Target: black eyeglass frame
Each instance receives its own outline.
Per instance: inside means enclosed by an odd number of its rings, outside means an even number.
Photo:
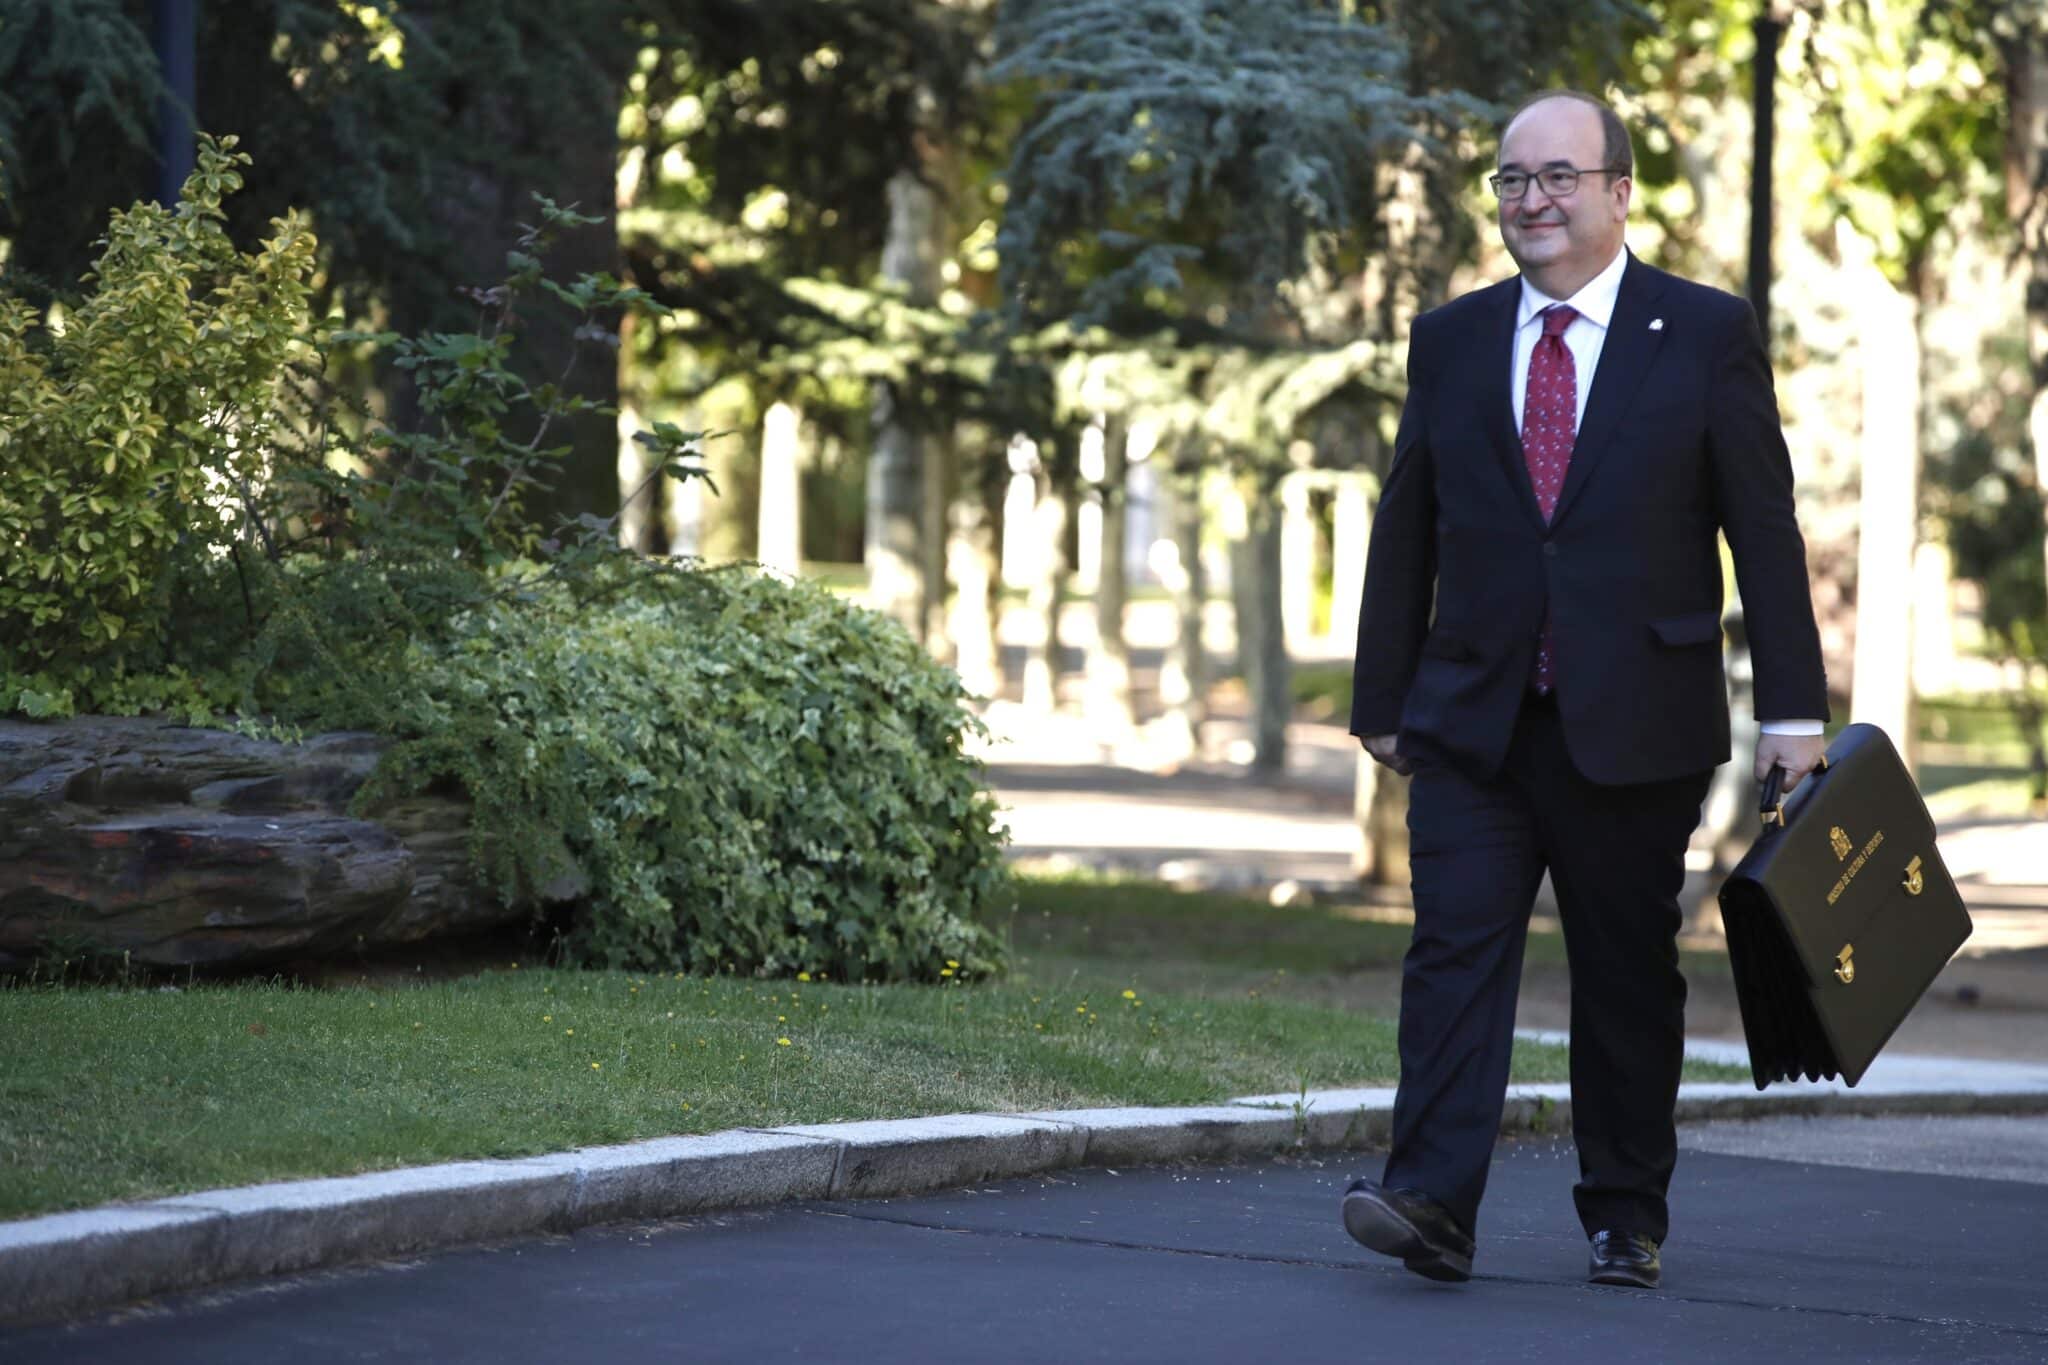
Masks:
[[[1544,192],[1552,198],[1566,197],[1576,192],[1579,180],[1584,175],[1597,174],[1627,176],[1633,174],[1630,170],[1618,167],[1581,168],[1566,166],[1549,166],[1530,173],[1516,171],[1496,173],[1488,177],[1488,184],[1497,199],[1506,201],[1517,200],[1525,196],[1530,183],[1539,181],[1546,176],[1570,175],[1570,183],[1559,190],[1544,185]],[[1513,194],[1503,193],[1502,180],[1511,177],[1519,177],[1523,183],[1521,189]]]

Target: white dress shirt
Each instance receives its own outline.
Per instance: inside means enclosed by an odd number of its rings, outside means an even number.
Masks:
[[[1541,312],[1561,302],[1578,312],[1562,336],[1573,358],[1576,381],[1575,431],[1583,418],[1594,373],[1605,341],[1628,256],[1623,248],[1613,261],[1569,299],[1559,301],[1540,292],[1524,274],[1512,362],[1511,389],[1516,432],[1520,433],[1524,420],[1527,376],[1535,345],[1542,333]]]
[[[1534,286],[1524,274],[1513,353],[1510,387],[1516,431],[1523,429],[1527,379],[1534,348],[1542,333],[1541,312],[1562,302],[1577,313],[1562,336],[1572,356],[1576,381],[1575,431],[1583,418],[1594,375],[1607,335],[1629,255],[1624,246],[1610,263],[1567,300],[1552,299]],[[1825,732],[1821,720],[1793,719],[1760,722],[1762,733],[1793,736],[1818,736]]]

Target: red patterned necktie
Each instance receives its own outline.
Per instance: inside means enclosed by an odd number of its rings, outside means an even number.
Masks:
[[[1577,406],[1575,364],[1562,335],[1578,314],[1570,306],[1554,305],[1541,311],[1542,333],[1532,350],[1527,379],[1522,437],[1526,465],[1536,499],[1547,524],[1554,513],[1573,451]],[[1556,684],[1551,622],[1546,614],[1532,673],[1532,682],[1538,692],[1548,694]]]

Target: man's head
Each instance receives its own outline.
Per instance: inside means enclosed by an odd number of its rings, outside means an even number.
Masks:
[[[1498,159],[1499,213],[1503,239],[1511,255],[1536,287],[1555,298],[1568,298],[1611,262],[1621,248],[1632,187],[1633,151],[1626,128],[1606,103],[1574,91],[1553,91],[1532,98],[1511,117],[1503,133]],[[1545,184],[1544,171],[1579,173],[1570,189]],[[1553,174],[1552,182],[1572,178]]]

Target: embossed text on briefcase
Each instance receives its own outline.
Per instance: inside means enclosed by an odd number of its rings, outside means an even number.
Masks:
[[[1852,1086],[1972,930],[1967,910],[1937,850],[1933,820],[1889,738],[1875,726],[1852,723],[1828,747],[1826,768],[1811,775],[1788,799],[1777,801],[1778,771],[1766,785],[1763,832],[1718,893],[1742,1018],[1758,1089],[1775,1080],[1840,1076]]]

